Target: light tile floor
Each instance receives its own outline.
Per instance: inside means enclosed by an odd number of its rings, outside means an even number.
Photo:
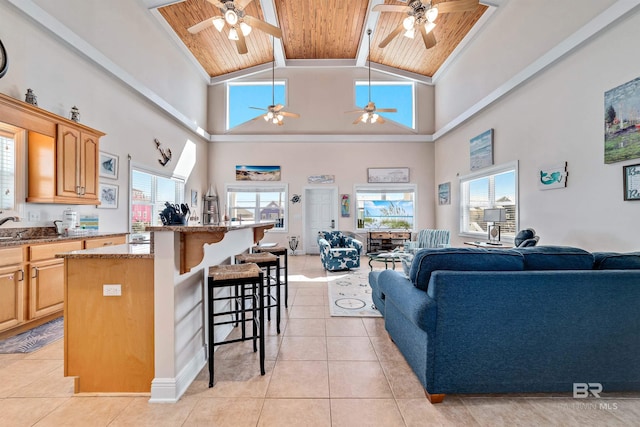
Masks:
[[[257,358],[249,342],[220,346],[216,352],[215,386],[208,389],[208,374],[206,366],[177,404],[148,404],[148,397],[130,396],[104,397],[74,396],[72,378],[63,378],[63,348],[61,340],[28,355],[0,355],[0,426],[111,426],[298,426],[529,426],[640,425],[640,394],[609,396],[602,399],[577,400],[567,395],[513,395],[479,396],[448,395],[442,404],[432,405],[426,399],[420,384],[384,330],[384,320],[375,318],[331,318],[323,270],[317,256],[291,256],[290,261],[290,301],[281,323],[282,332],[277,336],[274,325],[270,325],[267,343],[266,376],[260,376]]]

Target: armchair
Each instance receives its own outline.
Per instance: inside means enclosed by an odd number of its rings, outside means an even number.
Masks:
[[[340,231],[320,231],[317,238],[321,260],[324,268],[329,271],[346,270],[353,268],[358,268],[360,265],[360,255],[363,245],[359,240],[348,236]]]

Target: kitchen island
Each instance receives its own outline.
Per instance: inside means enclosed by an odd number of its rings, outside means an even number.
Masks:
[[[206,364],[207,334],[205,318],[207,268],[212,265],[229,264],[234,255],[245,252],[262,238],[266,230],[274,227],[273,223],[256,224],[243,222],[214,226],[174,226],[148,227],[152,237],[149,244],[129,244],[60,254],[65,260],[66,277],[65,286],[65,375],[76,376],[76,392],[150,393],[150,402],[176,402]],[[215,330],[216,339],[229,333],[231,326]]]

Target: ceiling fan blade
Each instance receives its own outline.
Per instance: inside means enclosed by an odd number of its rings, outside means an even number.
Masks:
[[[249,15],[245,15],[243,19],[249,26],[256,28],[273,36],[282,39],[282,33],[281,29],[268,23]]]
[[[353,124],[357,124],[361,122],[362,122],[362,116],[359,116],[353,123]]]
[[[423,26],[420,26],[420,32],[422,36],[422,38],[427,49],[434,47],[437,42],[435,36],[431,30],[428,34],[424,25],[421,25]]]
[[[472,11],[476,9],[479,4],[479,0],[457,0],[453,1],[440,2],[434,5],[438,9],[438,13],[464,12],[468,11]]]
[[[367,112],[363,109],[359,109],[357,110],[353,110],[344,112],[345,114],[352,113],[363,113]]]
[[[237,30],[238,40],[236,40],[236,47],[239,54],[244,54],[248,53],[245,37],[240,29],[238,28]]]
[[[269,111],[267,109],[256,107],[249,106],[248,108],[253,109],[265,111]]]
[[[406,13],[412,11],[412,8],[408,6],[392,5],[378,4],[371,10],[378,12],[391,12]]]
[[[295,113],[288,112],[282,111],[279,113],[286,117],[299,118],[300,116],[299,114]]]
[[[253,0],[235,0],[234,3],[237,9],[242,10]]]
[[[403,24],[401,23],[378,45],[379,48],[383,48],[387,46],[391,41],[394,38],[404,29]]]
[[[281,104],[278,104],[274,106],[274,111],[278,112],[280,110],[285,107]]]
[[[219,8],[224,8],[224,4],[217,0],[206,0],[210,3],[214,5]]]
[[[395,108],[381,108],[376,110],[378,112],[393,112],[393,113],[397,112],[397,109]]]
[[[210,18],[203,21],[188,28],[188,32],[192,34],[195,34],[203,30],[212,26],[213,26],[213,18]]]

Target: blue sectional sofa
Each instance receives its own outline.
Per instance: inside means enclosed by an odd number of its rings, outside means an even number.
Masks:
[[[600,383],[603,391],[640,391],[640,254],[590,253],[577,248],[540,246],[505,250],[472,248],[423,249],[414,256],[408,277],[399,271],[389,270],[371,272],[369,277],[375,305],[384,314],[385,328],[423,385],[430,401],[440,402],[446,394],[495,393],[572,392],[575,383]]]

